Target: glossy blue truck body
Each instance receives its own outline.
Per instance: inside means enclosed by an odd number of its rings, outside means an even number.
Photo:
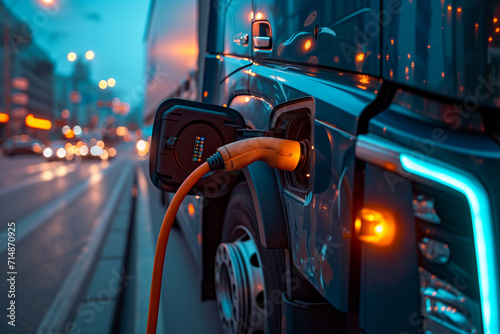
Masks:
[[[284,174],[259,166],[244,172],[255,202],[264,243],[270,248],[286,248],[294,266],[334,309],[342,313],[365,333],[499,333],[500,201],[500,22],[500,1],[441,1],[393,0],[369,1],[220,0],[199,2],[199,15],[207,17],[199,31],[207,50],[200,50],[199,97],[202,102],[232,107],[243,116],[249,129],[268,130],[276,126],[276,113],[306,107],[310,121],[311,165],[308,181],[297,191]],[[359,209],[366,206],[383,208],[392,212],[397,220],[395,241],[387,247],[357,241],[354,230],[354,220]],[[191,197],[185,207],[192,203],[197,210],[192,214],[185,208],[178,217],[198,259],[202,281],[207,279],[206,245],[204,224],[209,224],[203,213],[203,199]],[[460,327],[453,308],[435,309],[435,300],[425,294],[428,280],[426,273],[430,273],[451,291],[457,291],[466,304],[468,323]],[[415,210],[419,196],[432,199],[440,219],[439,225],[420,218]],[[450,255],[445,263],[437,263],[422,249],[423,239],[445,243]],[[253,24],[262,21],[271,26],[272,44],[270,48],[255,47]],[[263,187],[256,176],[259,171],[275,177],[270,188]],[[265,196],[275,196],[280,214],[276,216],[265,202]],[[457,327],[448,327],[447,318]],[[276,217],[274,222],[265,215]]]

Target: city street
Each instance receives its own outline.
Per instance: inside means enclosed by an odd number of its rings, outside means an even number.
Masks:
[[[158,191],[149,182],[147,158],[138,156],[133,144],[118,145],[116,158],[110,161],[79,160],[67,162],[46,162],[42,156],[0,156],[0,200],[2,207],[0,214],[0,263],[5,275],[0,284],[0,305],[5,311],[11,300],[15,300],[15,327],[8,326],[9,319],[3,311],[0,320],[0,333],[47,333],[60,332],[85,333],[97,329],[101,332],[121,331],[125,333],[144,332],[145,324],[153,258],[156,239],[165,209],[161,204]],[[179,230],[172,233],[167,256],[162,311],[165,315],[161,325],[175,333],[216,333],[220,331],[215,303],[200,303],[199,298],[199,285],[197,268]],[[15,253],[8,249],[8,225],[11,221],[15,223]],[[7,298],[7,293],[12,286],[7,272],[13,272],[15,277],[15,298]],[[192,313],[206,319],[194,322],[186,321]],[[137,321],[129,324],[134,314]],[[139,234],[131,237],[131,229]],[[15,266],[9,269],[7,264]]]
[[[130,173],[132,150],[125,150],[119,157],[109,162],[92,161],[58,162],[46,162],[43,157],[37,156],[1,157],[2,172],[0,182],[0,200],[2,204],[1,220],[3,224],[0,244],[1,262],[7,270],[7,222],[16,223],[15,235],[16,298],[16,328],[21,332],[34,332],[40,323],[58,291],[90,239],[102,213],[106,206],[112,205],[107,200],[112,194],[119,179],[124,177],[124,173]],[[3,279],[0,285],[1,292],[7,291],[7,282]],[[6,294],[2,293],[3,307],[6,302]],[[2,328],[9,318],[2,317]]]

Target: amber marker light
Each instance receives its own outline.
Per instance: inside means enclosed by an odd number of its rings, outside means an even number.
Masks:
[[[305,44],[304,45],[304,50],[306,51],[310,49],[312,44],[311,40],[306,40]]]
[[[194,217],[195,213],[195,209],[193,204],[191,203],[189,203],[188,206],[188,212],[190,217]]]
[[[368,208],[362,208],[357,214],[355,222],[355,230],[357,237],[360,241],[381,245],[390,245],[393,241],[395,234],[395,221],[393,216],[390,212]]]

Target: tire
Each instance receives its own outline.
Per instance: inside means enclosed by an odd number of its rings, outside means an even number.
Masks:
[[[246,182],[242,182],[234,187],[226,211],[221,234],[221,243],[218,247],[215,259],[215,277],[218,308],[224,332],[228,334],[242,333],[255,334],[272,334],[281,332],[281,293],[286,289],[284,251],[280,250],[269,250],[263,247],[260,241],[257,219],[250,191]]]

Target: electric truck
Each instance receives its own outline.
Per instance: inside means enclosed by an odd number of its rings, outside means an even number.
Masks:
[[[500,1],[436,1],[402,0],[317,1],[283,0],[199,0],[197,6],[198,57],[192,64],[197,70],[191,72],[176,91],[156,82],[166,97],[189,97],[197,103],[190,105],[180,100],[169,100],[157,110],[153,134],[151,177],[159,188],[174,193],[182,179],[214,153],[213,137],[230,141],[253,137],[273,137],[302,142],[308,163],[292,172],[275,169],[260,161],[236,173],[216,172],[201,180],[184,201],[176,218],[198,264],[202,300],[216,300],[224,333],[356,333],[376,334],[405,333],[500,334],[500,80]],[[185,120],[174,108],[197,110],[191,121],[201,124],[198,130],[180,136],[165,125]],[[183,144],[192,159],[184,163],[175,147]],[[147,41],[162,41],[151,24]],[[178,170],[171,171],[165,166],[176,161]],[[233,133],[231,139],[224,138],[228,126]],[[148,116],[152,123],[158,103]],[[167,205],[172,194],[165,193]]]

